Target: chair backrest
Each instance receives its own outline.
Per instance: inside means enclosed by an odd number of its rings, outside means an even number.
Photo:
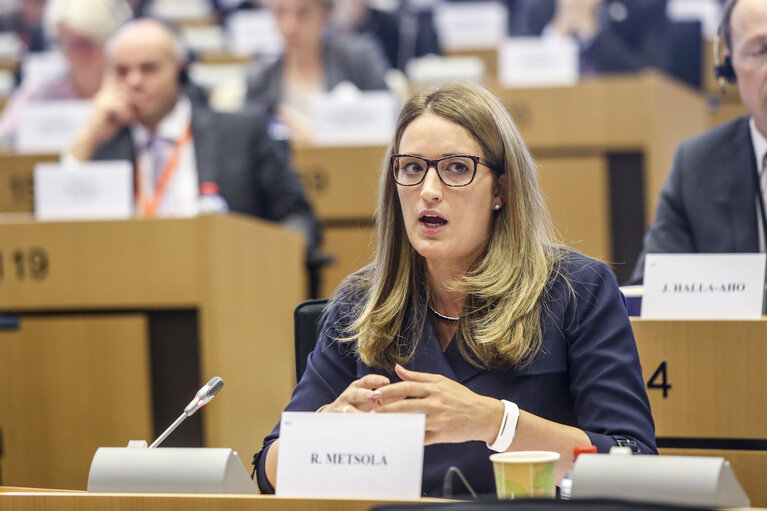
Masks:
[[[703,74],[712,71],[708,69],[702,69],[703,53],[703,39],[700,21],[676,21],[670,23],[670,39],[669,50],[671,54],[668,71],[675,77],[693,87],[698,89],[702,88]]]
[[[320,320],[328,301],[327,299],[312,299],[301,303],[294,309],[294,337],[295,357],[296,377],[299,381],[306,367],[307,357],[315,347],[322,324]]]

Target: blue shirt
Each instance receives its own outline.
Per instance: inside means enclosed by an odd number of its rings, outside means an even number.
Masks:
[[[623,440],[634,442],[641,453],[657,453],[653,424],[632,329],[614,276],[605,264],[576,253],[570,253],[563,259],[560,273],[566,275],[572,290],[561,275],[552,278],[549,284],[542,320],[543,342],[540,352],[530,364],[520,369],[480,369],[462,357],[454,340],[443,352],[430,319],[425,321],[414,356],[404,367],[417,371],[440,374],[456,381],[478,394],[515,402],[520,409],[555,422],[583,429],[601,453]],[[335,400],[353,381],[371,373],[385,375],[393,381],[400,381],[396,374],[370,368],[355,357],[351,343],[341,344],[332,340],[338,324],[349,319],[346,307],[339,305],[330,311],[315,349],[309,357],[306,371],[297,386],[286,411],[312,411]],[[474,441],[457,444],[438,444],[425,447],[422,489],[426,496],[441,497],[444,474],[450,466],[458,466],[477,493],[493,493],[495,489],[489,450],[485,442]],[[264,493],[274,492],[265,476],[264,466],[267,449],[279,435],[279,423],[254,458],[259,486]]]

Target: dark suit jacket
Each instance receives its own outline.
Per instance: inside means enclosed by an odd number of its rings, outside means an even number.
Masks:
[[[687,140],[678,147],[669,178],[662,190],[656,212],[656,219],[645,235],[643,250],[631,279],[632,283],[642,283],[645,253],[737,253],[759,252],[755,177],[757,169],[749,126],[748,117],[742,117]]]
[[[671,66],[670,25],[666,15],[667,0],[606,0],[600,31],[590,45],[581,51],[582,67],[601,73],[637,71],[646,67],[652,67],[667,71]],[[534,0],[530,6],[528,16],[529,34],[538,35],[553,18],[556,6],[556,0]],[[625,13],[625,18],[616,17],[615,12]]]
[[[325,87],[328,92],[343,81],[349,81],[361,90],[387,90],[385,76],[389,66],[385,55],[376,42],[363,35],[351,35],[327,34],[324,44],[323,60],[325,75]],[[271,112],[281,100],[283,91],[283,56],[279,59],[250,73],[248,80],[246,101]]]
[[[197,170],[200,182],[213,181],[218,183],[221,194],[228,203],[230,210],[282,223],[305,233],[309,250],[316,248],[320,240],[319,225],[308,202],[297,174],[291,168],[288,154],[268,135],[266,115],[255,110],[241,113],[228,113],[216,112],[193,103],[192,129]],[[136,152],[129,127],[125,128],[112,139],[99,146],[93,156],[94,160],[125,159],[135,161]]]
[[[476,367],[462,356],[454,339],[443,353],[430,318],[426,318],[423,331],[417,333],[407,328],[403,333],[403,351],[416,343],[415,354],[405,366],[412,370],[442,375],[460,383],[478,394],[516,402],[521,409],[552,421],[581,428],[600,452],[606,452],[621,439],[633,441],[643,453],[656,453],[654,427],[632,329],[614,276],[606,265],[573,252],[563,262],[562,273],[568,276],[569,284],[559,275],[552,278],[547,297],[548,308],[542,319],[543,338],[542,347],[535,360],[523,368],[486,370]],[[354,296],[331,306],[316,347],[309,357],[306,369],[286,409],[290,411],[315,411],[322,405],[333,402],[353,381],[367,374],[385,374],[392,382],[400,381],[396,374],[374,369],[366,365],[355,356],[352,343],[341,344],[335,341],[354,315],[350,309]],[[444,474],[451,465],[459,467],[477,493],[494,493],[494,480],[489,456],[491,452],[483,441],[473,441],[456,444],[436,444],[425,447],[422,491],[428,496],[441,497]],[[264,474],[265,453],[279,434],[279,423],[254,458],[261,492],[271,492]],[[414,312],[408,309],[403,324],[410,324]],[[425,314],[425,307],[416,313]]]

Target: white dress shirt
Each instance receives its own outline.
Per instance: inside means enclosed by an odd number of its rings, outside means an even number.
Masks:
[[[759,179],[760,187],[763,202],[767,208],[767,172],[765,168],[765,159],[767,156],[767,137],[758,130],[752,117],[749,124]],[[767,241],[765,231],[764,220],[759,202],[755,197],[759,235],[759,242],[760,252],[765,252],[767,248]]]
[[[138,180],[142,193],[145,197],[153,197],[155,189],[155,173],[162,172],[153,168],[149,147],[149,143],[153,136],[158,136],[168,141],[169,147],[168,154],[173,153],[173,148],[189,128],[192,117],[192,109],[190,99],[181,95],[173,110],[161,120],[154,134],[150,133],[146,128],[137,123],[131,126],[131,132],[136,150],[136,161],[139,174]],[[197,215],[198,209],[199,182],[194,151],[194,142],[193,137],[182,146],[175,172],[164,193],[155,213],[156,217],[185,216]],[[139,212],[138,205],[136,211]]]

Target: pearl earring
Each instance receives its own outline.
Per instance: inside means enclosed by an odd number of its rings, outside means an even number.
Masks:
[[[500,210],[501,206],[501,204],[496,202],[493,207],[494,210]]]

